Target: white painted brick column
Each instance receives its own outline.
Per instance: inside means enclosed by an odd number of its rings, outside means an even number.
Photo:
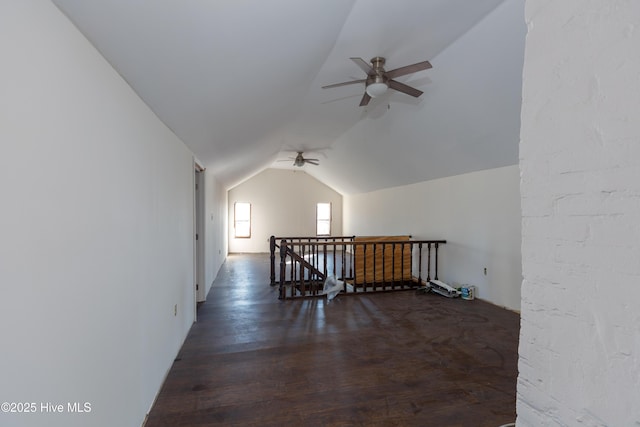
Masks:
[[[522,320],[517,401],[517,426],[640,426],[640,0],[526,0],[526,14],[528,28],[524,68],[520,160],[521,174],[523,283],[522,290]]]

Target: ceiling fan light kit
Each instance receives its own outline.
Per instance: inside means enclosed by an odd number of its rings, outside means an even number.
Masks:
[[[374,82],[367,85],[365,90],[368,95],[373,98],[375,98],[382,95],[387,92],[388,86],[385,82]]]
[[[367,79],[357,80],[323,86],[323,89],[359,83],[365,83],[365,92],[360,102],[360,106],[364,106],[368,104],[371,98],[375,98],[381,96],[390,88],[417,98],[424,92],[392,79],[405,75],[432,68],[432,66],[429,61],[425,61],[402,67],[389,71],[384,71],[385,58],[381,57],[375,57],[370,60],[370,65],[360,58],[349,58],[367,74]]]

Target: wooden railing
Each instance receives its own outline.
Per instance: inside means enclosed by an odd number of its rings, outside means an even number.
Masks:
[[[423,285],[432,279],[438,280],[438,248],[446,240],[394,240],[389,238],[385,240],[349,237],[327,238],[277,238],[272,236],[271,243],[271,285],[279,284],[279,299],[317,296],[321,295],[325,279],[331,274],[344,282],[344,293],[381,292],[412,289]],[[275,249],[279,247],[280,265],[278,277],[276,277],[275,258]]]
[[[317,236],[309,237],[277,237],[272,235],[270,238],[270,283],[272,286],[276,285],[276,250],[280,248],[277,242],[286,241],[292,244],[301,244],[305,243],[310,244],[316,242],[330,242],[328,241],[337,242],[351,242],[356,236],[341,236],[335,237],[331,236],[321,237]]]

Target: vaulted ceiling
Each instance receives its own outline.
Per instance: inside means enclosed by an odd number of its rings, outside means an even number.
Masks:
[[[524,0],[53,0],[169,128],[174,131],[227,189],[268,167],[291,167],[292,162],[278,162],[300,151],[321,161],[319,166],[305,165],[303,170],[344,194],[359,193],[517,163],[522,73],[525,33]],[[429,59],[434,68],[396,79],[425,92],[418,99],[392,90],[362,107],[358,105],[364,92],[364,83],[323,90],[323,85],[364,78],[364,73],[348,58],[360,57],[367,61],[374,56],[385,56],[388,70]]]

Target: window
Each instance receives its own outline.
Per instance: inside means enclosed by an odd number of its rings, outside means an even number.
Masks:
[[[329,236],[331,233],[331,203],[317,203],[316,214],[316,235],[321,236]]]
[[[243,202],[235,202],[234,205],[234,220],[235,238],[251,238],[251,204]]]

